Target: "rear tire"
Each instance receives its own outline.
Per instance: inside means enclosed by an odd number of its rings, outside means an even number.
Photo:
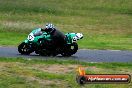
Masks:
[[[18,52],[25,55],[28,55],[34,51],[31,49],[31,45],[26,44],[28,43],[22,42],[18,47]]]
[[[63,56],[70,56],[76,53],[78,49],[78,44],[76,43],[74,43],[70,45],[66,45],[62,53],[60,54]]]

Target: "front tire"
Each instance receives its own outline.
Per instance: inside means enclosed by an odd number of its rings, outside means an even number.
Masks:
[[[34,51],[31,49],[31,45],[26,44],[28,43],[22,42],[18,47],[18,52],[25,55],[28,55]]]

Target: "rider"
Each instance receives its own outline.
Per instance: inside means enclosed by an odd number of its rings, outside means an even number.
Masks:
[[[51,37],[51,41],[47,41],[48,43],[48,45],[50,45],[55,48],[55,47],[62,46],[65,44],[65,35],[54,27],[54,25],[50,23],[47,24],[43,27],[45,28],[41,28],[42,33],[43,31],[47,33],[48,35],[49,33]]]

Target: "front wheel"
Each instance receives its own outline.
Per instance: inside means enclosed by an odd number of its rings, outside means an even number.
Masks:
[[[34,51],[31,49],[31,45],[26,44],[28,43],[22,42],[18,47],[18,52],[25,55],[28,55]]]
[[[75,43],[73,43],[70,45],[66,45],[62,53],[60,54],[63,56],[70,56],[76,53],[78,49],[78,45],[75,41]]]

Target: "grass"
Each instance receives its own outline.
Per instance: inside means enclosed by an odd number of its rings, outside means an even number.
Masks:
[[[93,84],[81,86],[78,84],[77,84],[75,79],[77,74],[76,70],[78,66],[84,66],[86,70],[87,74],[92,74],[90,73],[97,74],[120,74],[128,74],[132,75],[132,63],[96,63],[82,62],[74,60],[67,60],[49,59],[34,59],[26,58],[28,59],[20,58],[0,58],[0,87],[5,88],[46,88],[86,88],[90,87],[91,88],[118,88],[116,87],[123,88],[131,88],[132,84],[132,82],[128,84]]]
[[[23,33],[14,33],[10,32],[4,33],[6,32],[2,33],[4,32],[0,32],[0,39],[1,37],[0,44],[2,44],[4,46],[13,45],[11,46],[16,45],[16,46],[19,45],[23,40],[24,42],[24,38],[25,40],[27,35]]]
[[[0,3],[0,30],[1,36],[0,34],[1,40],[0,45],[12,45],[16,46],[17,44],[25,39],[30,31],[37,27],[42,27],[44,23],[50,22],[54,23],[59,29],[65,33],[68,32],[82,32],[84,35],[84,39],[79,41],[79,46],[80,48],[101,49],[115,49],[128,50],[132,50],[131,42],[132,38],[131,33],[132,35],[132,8],[132,4],[131,0],[100,0],[76,0],[78,1],[69,0],[63,1],[65,0],[38,0],[40,1],[32,0],[27,0],[23,1],[19,0],[1,0]],[[5,34],[10,35],[15,35],[11,37],[8,37],[8,41],[3,38]],[[13,37],[15,40],[12,42]]]

